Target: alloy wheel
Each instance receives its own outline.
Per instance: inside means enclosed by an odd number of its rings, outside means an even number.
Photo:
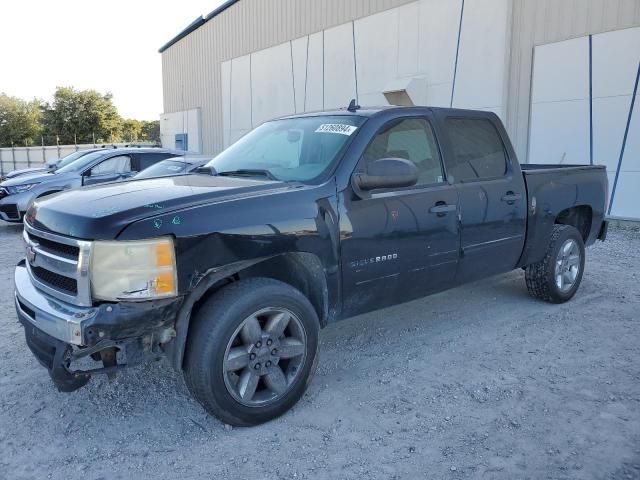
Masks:
[[[577,243],[574,239],[567,239],[562,245],[557,255],[555,267],[555,281],[559,290],[564,293],[568,292],[574,285],[580,271],[581,265],[581,254],[580,249]]]
[[[246,318],[231,336],[226,349],[223,365],[225,386],[234,399],[245,406],[254,407],[261,407],[274,402],[283,397],[291,388],[306,358],[306,333],[300,319],[292,312],[283,308],[265,308]]]

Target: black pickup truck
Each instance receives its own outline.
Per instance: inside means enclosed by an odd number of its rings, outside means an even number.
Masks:
[[[121,368],[164,356],[183,374],[190,390],[208,412],[235,426],[266,422],[288,410],[304,393],[318,362],[318,330],[330,323],[522,267],[530,294],[556,304],[571,299],[580,285],[585,261],[585,247],[606,236],[607,175],[603,166],[520,165],[500,120],[493,113],[420,107],[363,109],[353,104],[345,110],[286,117],[263,124],[193,174],[90,187],[35,200],[25,217],[26,258],[15,269],[15,300],[18,317],[25,328],[27,344],[62,392],[76,390],[97,373],[112,375]]]

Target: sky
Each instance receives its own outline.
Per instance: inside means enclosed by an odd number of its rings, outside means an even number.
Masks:
[[[72,86],[78,89],[94,89],[102,93],[111,92],[121,117],[143,120],[157,120],[162,112],[162,77],[160,48],[200,15],[207,14],[221,4],[223,0],[185,0],[181,1],[155,0],[16,0],[0,0],[0,92],[28,100],[35,97],[49,102],[57,86]]]

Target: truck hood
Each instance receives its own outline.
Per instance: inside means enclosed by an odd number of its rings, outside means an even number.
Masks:
[[[202,175],[183,175],[179,176],[141,180],[76,189],[36,200],[26,214],[26,221],[34,227],[76,238],[91,240],[106,240],[115,239],[126,226],[134,222],[162,214],[167,214],[198,205],[221,202],[259,195],[276,190],[292,188],[289,184],[283,182]]]

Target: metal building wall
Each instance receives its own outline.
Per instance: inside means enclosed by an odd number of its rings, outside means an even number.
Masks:
[[[226,60],[259,50],[340,24],[408,3],[416,0],[242,0],[214,18],[163,52],[162,57],[164,100],[164,112],[169,113],[201,107],[202,133],[202,145],[204,153],[215,153],[223,148],[223,138],[221,84],[221,63]]]
[[[640,0],[513,0],[511,35],[511,44],[506,124],[517,153],[521,160],[525,161],[528,149],[533,51],[535,46],[629,27],[640,26]]]

